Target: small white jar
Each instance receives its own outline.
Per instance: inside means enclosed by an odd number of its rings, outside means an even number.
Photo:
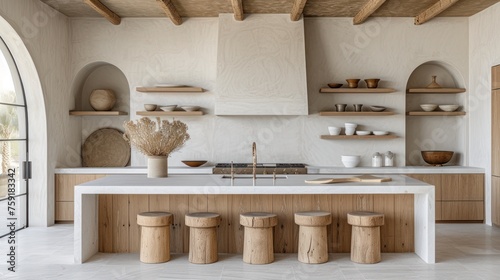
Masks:
[[[394,153],[393,153],[390,151],[389,151],[385,153],[385,160],[384,165],[390,167],[394,166]]]
[[[372,159],[372,167],[382,167],[382,155],[379,153],[377,152],[373,154]]]

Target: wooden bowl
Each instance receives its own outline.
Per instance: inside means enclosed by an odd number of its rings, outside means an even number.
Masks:
[[[206,163],[207,163],[206,159],[205,161],[201,160],[186,160],[181,162],[185,163],[184,164],[190,167],[197,167],[201,166]]]
[[[343,84],[339,83],[328,83],[328,86],[331,88],[338,88],[342,87]]]
[[[370,79],[365,79],[365,81],[368,89],[369,88],[377,88],[378,86],[378,82],[379,84],[380,79],[374,78]]]
[[[346,79],[349,88],[357,88],[358,86],[358,82],[361,80],[359,79]]]
[[[435,166],[441,166],[449,162],[453,156],[454,152],[452,151],[421,151],[421,154],[424,161],[429,164]]]

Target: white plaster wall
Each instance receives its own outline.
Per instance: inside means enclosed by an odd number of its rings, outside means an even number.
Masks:
[[[30,226],[47,226],[54,222],[54,168],[59,165],[70,166],[75,162],[67,159],[73,155],[79,156],[72,148],[72,143],[77,143],[81,134],[81,128],[79,120],[69,118],[68,111],[74,100],[69,94],[69,82],[67,78],[69,57],[68,40],[69,36],[68,22],[67,18],[39,1],[25,0],[0,0],[0,16],[10,24],[17,33],[6,41],[13,51],[20,68],[22,78],[25,83],[29,115],[31,160],[33,161],[33,178],[30,184],[30,208],[29,212]],[[17,35],[22,41],[10,46]],[[36,69],[30,69],[33,62]],[[2,29],[2,36],[6,29]]]
[[[500,26],[500,3],[499,3],[469,18],[470,41],[469,39],[470,51],[469,55],[470,65],[470,90],[469,101],[471,114],[470,117],[469,151],[471,155],[470,160],[470,165],[486,168],[486,173],[485,191],[486,197],[485,207],[486,209],[486,222],[491,225],[491,67],[500,64],[500,32],[498,32],[498,26]]]
[[[72,40],[72,72],[73,77],[84,66],[97,61],[103,61],[117,66],[126,76],[130,86],[130,119],[138,119],[134,112],[143,110],[143,103],[201,105],[207,114],[202,117],[177,117],[188,123],[192,138],[182,150],[172,155],[169,165],[180,166],[183,159],[207,159],[213,162],[243,161],[248,163],[251,159],[251,142],[257,142],[259,162],[303,162],[315,165],[341,166],[340,154],[359,154],[363,156],[361,165],[370,166],[373,152],[385,152],[390,150],[396,153],[396,165],[405,165],[405,88],[412,71],[421,64],[428,61],[443,61],[453,66],[464,77],[468,77],[468,18],[438,18],[421,26],[413,26],[413,18],[381,18],[371,19],[363,25],[353,26],[351,19],[337,18],[305,18],[306,54],[309,109],[309,116],[214,116],[218,18],[190,18],[180,26],[175,26],[167,19],[124,19],[121,25],[115,27],[102,19],[71,19]],[[382,79],[380,86],[398,89],[394,94],[368,95],[344,95],[320,94],[318,90],[329,82],[341,82],[351,77],[368,78],[378,77]],[[319,139],[320,135],[327,134],[327,126],[342,126],[346,121],[355,122],[369,130],[388,130],[401,137],[395,140],[379,141],[335,141]],[[361,103],[367,105],[384,105],[395,111],[398,115],[378,118],[361,117],[351,118],[319,117],[317,113],[322,110],[331,109],[335,103]],[[135,91],[136,86],[150,86],[158,83],[186,84],[205,88],[208,92],[183,94],[177,93],[140,93]],[[132,165],[145,165],[145,157],[133,152]],[[465,154],[466,144],[461,142],[453,149]]]

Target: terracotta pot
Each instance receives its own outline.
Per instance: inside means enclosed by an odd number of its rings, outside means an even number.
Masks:
[[[159,178],[168,177],[168,157],[166,156],[148,156],[147,175],[148,178]]]

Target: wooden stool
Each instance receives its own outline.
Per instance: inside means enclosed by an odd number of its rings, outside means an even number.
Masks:
[[[310,212],[301,212],[295,213],[295,222],[299,227],[298,256],[298,260],[303,263],[312,263],[314,264],[328,262],[328,256],[327,225],[331,224],[332,221],[330,212],[318,212],[312,211]]]
[[[351,261],[358,263],[362,263],[366,264],[377,263],[381,261],[380,229],[380,228],[384,223],[384,215],[379,213],[358,211],[360,212],[351,212],[347,214],[348,224],[352,225],[351,248]]]
[[[140,261],[146,263],[160,263],[170,261],[170,247],[169,243],[170,235],[170,225],[173,221],[173,214],[166,212],[145,212],[137,214],[137,224],[141,226],[140,255]]]
[[[267,264],[274,261],[273,236],[273,227],[277,225],[277,216],[276,214],[261,212],[249,212],[240,214],[240,224],[245,227],[244,232],[244,237],[243,260],[245,263],[254,264]]]
[[[215,263],[218,259],[217,242],[217,233],[216,228],[221,222],[220,214],[207,212],[199,212],[197,213],[189,213],[185,215],[185,224],[190,227],[189,246],[189,259],[190,263],[203,264]]]

